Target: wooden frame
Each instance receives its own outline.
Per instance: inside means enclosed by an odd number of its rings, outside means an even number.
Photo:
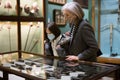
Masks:
[[[17,0],[0,0],[0,16],[18,16],[17,11]]]
[[[65,17],[64,16],[61,11],[62,10],[56,9],[55,8],[53,12],[53,16],[54,22],[58,25],[66,25]]]
[[[81,6],[83,8],[89,9],[88,8],[88,0],[73,0],[74,2],[78,2]]]
[[[54,4],[63,5],[68,1],[66,0],[48,0],[49,3]]]

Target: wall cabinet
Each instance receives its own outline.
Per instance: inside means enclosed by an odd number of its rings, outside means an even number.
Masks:
[[[12,55],[11,53],[18,53],[18,57],[20,58],[23,57],[22,54],[23,53],[42,54],[43,56],[44,51],[43,42],[44,38],[44,34],[45,18],[45,0],[0,0],[0,58],[6,58],[8,57],[3,55],[5,54]]]
[[[120,20],[120,16],[118,10],[119,12],[119,5],[120,7],[119,1],[114,1],[116,0],[111,1],[103,0],[98,0],[94,1],[91,1],[92,5],[88,8],[91,9],[89,8],[93,8],[90,10],[94,10],[89,12],[92,12],[90,13],[92,16],[92,17],[90,21],[92,21],[93,25],[97,28],[94,28],[97,36],[96,36],[98,40],[98,42],[100,46],[100,48],[103,53],[103,55],[101,55],[98,59],[99,62],[102,62],[116,64],[120,64],[119,59],[120,61],[120,45],[118,45],[118,43],[120,40],[120,29],[119,27],[120,23],[119,18]],[[112,5],[111,9],[109,6],[111,6]],[[95,7],[95,8],[93,7],[94,5]],[[111,18],[112,15],[112,20]],[[116,4],[113,4],[114,3]]]

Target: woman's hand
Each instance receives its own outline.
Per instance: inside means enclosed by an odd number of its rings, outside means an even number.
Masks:
[[[66,56],[66,60],[69,61],[75,61],[79,60],[78,56],[70,55],[68,56]]]

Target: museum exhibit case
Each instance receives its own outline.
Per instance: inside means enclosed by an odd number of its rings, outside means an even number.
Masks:
[[[43,0],[8,0],[0,0],[0,35],[0,63],[8,62],[13,60],[17,60],[24,57],[25,55],[25,53],[30,54],[44,55],[44,36],[45,18],[45,1]]]
[[[103,1],[103,0],[101,2],[101,13],[100,18],[101,16],[100,22],[101,26],[100,24],[100,35],[101,39],[100,40],[101,48],[104,53],[107,53],[104,55],[118,58],[120,58],[119,54],[120,52],[120,45],[119,47],[118,43],[120,39],[119,36],[120,38],[119,34],[120,36],[120,19],[119,21],[120,15],[120,11],[119,13],[120,9],[119,10],[120,6],[119,2],[120,3],[119,1],[120,1],[120,0],[107,1],[108,0]],[[111,4],[112,6],[111,8],[109,7]],[[106,47],[104,46],[106,43]],[[106,37],[106,41],[105,39]]]
[[[0,0],[0,8],[1,12],[0,10],[0,15],[7,16],[5,15],[9,16],[7,15],[12,16],[17,16],[17,11],[16,13],[17,9],[17,1],[15,0]]]
[[[119,76],[118,71],[119,73],[119,66],[115,65],[105,64],[92,62],[80,61],[73,61],[75,62],[69,61],[64,60],[66,59],[60,58],[49,57],[39,56],[33,56],[35,57],[25,59],[21,59],[16,61],[12,61],[8,63],[1,64],[0,66],[0,70],[1,70],[3,75],[0,78],[2,80],[9,80],[10,75],[14,75],[18,76],[13,78],[15,78],[19,77],[22,80],[67,80],[65,79],[70,80],[100,80],[104,77],[112,77],[112,79],[113,80],[119,80]],[[111,75],[112,73],[112,76]]]
[[[93,4],[91,6],[89,5],[89,10],[91,11],[90,14],[93,17],[91,18],[90,19],[91,23],[94,27],[95,32],[96,34],[96,38],[99,44],[100,48],[103,53],[104,54],[99,57],[98,58],[98,62],[103,62],[107,63],[120,64],[120,45],[118,45],[118,44],[120,40],[120,0],[94,0],[88,3],[91,4],[89,3]]]

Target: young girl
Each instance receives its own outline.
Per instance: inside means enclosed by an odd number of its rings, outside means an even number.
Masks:
[[[54,22],[49,22],[51,23],[48,23],[46,30],[47,36],[49,40],[48,41],[49,45],[45,45],[45,49],[46,55],[49,54],[54,56],[65,57],[65,50],[64,49],[59,46],[61,45],[58,45],[59,42],[61,38],[62,37],[61,32],[60,30]],[[50,43],[49,44],[49,42],[50,42]],[[50,48],[51,48],[51,49],[50,50]]]

